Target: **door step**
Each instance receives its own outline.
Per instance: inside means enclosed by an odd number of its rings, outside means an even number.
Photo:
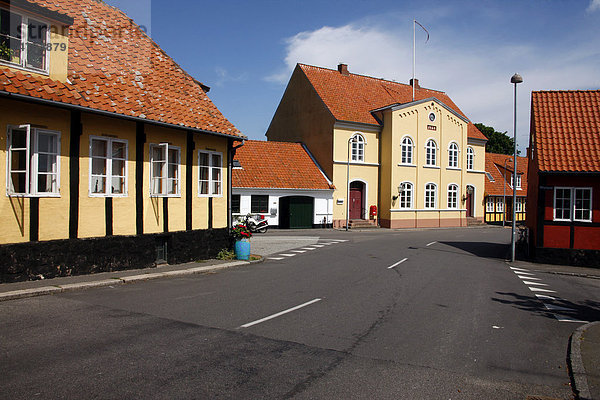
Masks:
[[[354,220],[350,220],[349,223],[349,228],[352,229],[363,229],[378,228],[378,227],[375,222],[375,220],[368,220],[356,219]]]

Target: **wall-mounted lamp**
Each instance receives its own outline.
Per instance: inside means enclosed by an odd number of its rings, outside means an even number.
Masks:
[[[462,202],[464,203],[468,199],[468,195],[472,195],[474,192],[474,188],[471,186],[467,186],[466,189],[466,195],[465,193],[462,197]]]
[[[398,188],[398,195],[393,196],[392,198],[394,201],[398,199],[399,195],[404,192],[406,188],[406,184],[405,183],[401,183]]]

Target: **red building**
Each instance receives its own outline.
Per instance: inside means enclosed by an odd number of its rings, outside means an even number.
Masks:
[[[546,91],[532,92],[529,162],[529,179],[527,211],[527,224],[529,228],[530,254],[538,261],[600,267],[600,90],[584,91]]]

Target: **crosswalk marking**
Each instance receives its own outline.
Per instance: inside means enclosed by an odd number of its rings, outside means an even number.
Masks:
[[[285,258],[283,257],[269,257],[266,259],[273,260],[282,260]]]
[[[279,255],[287,257],[292,257],[298,255],[296,254],[283,253],[279,254]]]
[[[304,253],[307,251],[301,250],[291,250],[291,252],[300,253]]]

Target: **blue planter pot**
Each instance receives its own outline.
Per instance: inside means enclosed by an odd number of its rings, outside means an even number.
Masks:
[[[247,260],[249,259],[250,251],[250,242],[245,240],[235,241],[235,248],[236,258],[240,260]]]

